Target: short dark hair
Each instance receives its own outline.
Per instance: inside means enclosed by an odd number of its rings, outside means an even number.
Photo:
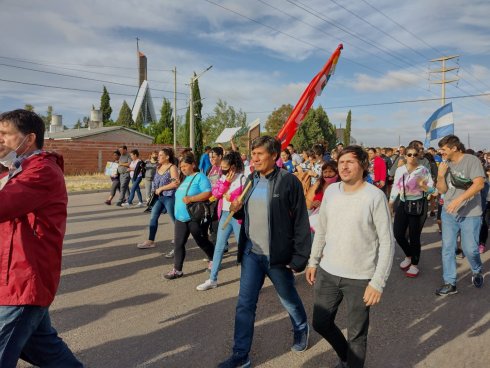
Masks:
[[[457,136],[453,135],[447,135],[438,142],[438,145],[441,149],[443,146],[447,146],[450,148],[456,147],[459,151],[464,152],[465,148],[463,144]]]
[[[126,145],[122,145],[118,147],[121,148],[125,150],[127,150],[127,146]]]
[[[277,160],[281,151],[281,143],[276,138],[269,136],[261,136],[253,140],[251,147],[252,151],[258,147],[264,147],[268,153],[274,156],[275,156],[276,161]]]
[[[287,146],[287,147],[291,147],[294,148],[294,145],[291,143],[290,142]]]
[[[340,161],[340,158],[345,155],[350,153],[354,155],[363,169],[363,178],[366,178],[369,172],[368,170],[369,168],[369,158],[367,152],[360,146],[356,145],[352,145],[346,147],[340,152],[338,157],[337,160]]]
[[[131,154],[135,155],[135,156],[139,157],[139,151],[137,149],[133,149],[131,152]]]
[[[33,133],[36,137],[35,142],[37,148],[42,149],[44,145],[44,141],[45,125],[42,119],[34,112],[23,109],[19,109],[11,111],[0,114],[0,122],[7,122],[13,124],[17,130],[26,135]]]
[[[206,151],[211,150],[211,146],[205,146],[204,150]]]
[[[119,157],[121,156],[121,153],[117,150],[112,153],[115,154]]]
[[[219,156],[223,156],[224,152],[223,153],[223,148],[218,146],[211,148],[211,152],[214,153]]]
[[[412,146],[416,145],[423,148],[423,143],[421,141],[417,140],[412,140],[408,145],[408,146]]]

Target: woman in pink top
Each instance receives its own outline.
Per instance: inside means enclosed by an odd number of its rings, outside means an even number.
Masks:
[[[233,230],[236,241],[238,241],[241,225],[241,221],[232,218],[230,222],[223,228],[230,211],[230,203],[241,195],[246,178],[243,174],[244,168],[243,162],[239,153],[235,151],[232,151],[223,157],[221,164],[221,177],[212,188],[212,195],[219,201],[217,210],[219,219],[219,223],[217,236],[212,263],[210,278],[195,288],[200,291],[208,290],[217,287],[217,278],[225,247],[230,236]]]
[[[329,162],[325,162],[322,166],[322,175],[319,181],[310,188],[306,196],[306,204],[308,210],[314,210],[320,206],[322,201],[324,192],[330,184],[339,181],[339,177],[338,173],[337,164],[334,160]]]

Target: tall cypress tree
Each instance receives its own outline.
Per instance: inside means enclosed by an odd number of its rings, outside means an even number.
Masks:
[[[135,124],[132,118],[132,113],[130,108],[126,101],[124,100],[121,108],[119,114],[117,121],[116,120],[116,125],[122,126],[131,127]]]
[[[351,129],[351,110],[349,110],[346,120],[346,126],[344,132],[344,146],[346,146],[350,145]]]
[[[159,134],[166,128],[170,129],[170,130],[173,134],[173,120],[174,120],[172,115],[173,111],[170,101],[168,99],[164,98],[160,112],[161,114],[159,122],[159,127],[160,131],[157,133]]]
[[[195,147],[193,147],[193,151],[194,151],[197,159],[199,159],[203,151],[203,139],[202,116],[202,108],[203,106],[201,101],[201,97],[199,87],[198,80],[195,80],[193,84],[193,89],[192,89],[194,105],[194,121]],[[193,75],[196,76],[196,73]]]
[[[108,92],[105,86],[103,86],[103,92],[101,96],[100,107],[102,114],[102,118],[104,123],[105,123],[109,122],[111,117],[112,111],[112,109],[110,105],[110,97]]]

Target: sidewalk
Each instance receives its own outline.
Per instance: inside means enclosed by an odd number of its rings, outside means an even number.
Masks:
[[[125,367],[203,368],[214,367],[231,353],[235,306],[239,282],[239,268],[235,266],[236,244],[232,245],[219,276],[219,288],[204,292],[195,291],[195,287],[208,278],[203,252],[190,240],[188,246],[183,278],[171,281],[163,280],[162,273],[172,268],[172,260],[161,255],[171,249],[172,228],[168,215],[161,216],[156,249],[138,250],[135,245],[146,238],[149,216],[140,209],[126,209],[103,204],[107,193],[70,195],[67,233],[65,238],[62,281],[51,312],[54,325],[71,348],[88,367],[120,368]],[[416,279],[407,279],[397,266],[403,257],[398,246],[391,275],[380,305],[372,308],[367,363],[367,368],[404,367],[483,367],[489,365],[490,327],[490,279],[487,272],[487,283],[480,291],[472,287],[466,260],[458,260],[459,294],[445,298],[434,296],[434,290],[441,284],[440,239],[433,219],[429,217],[422,238],[421,275]],[[310,336],[310,349],[299,355],[289,351],[292,340],[291,324],[270,283],[266,282],[260,296],[254,342],[251,356],[253,367],[296,367],[334,367],[337,362],[333,349],[314,332]],[[311,318],[313,292],[300,273],[297,277],[298,289]],[[339,326],[346,327],[345,309],[341,308],[338,316]],[[489,269],[490,251],[483,255],[485,270]],[[23,362],[20,367],[29,367]]]

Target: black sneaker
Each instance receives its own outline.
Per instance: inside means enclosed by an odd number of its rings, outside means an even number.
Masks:
[[[229,358],[223,362],[218,365],[218,368],[248,368],[251,366],[251,362],[248,356],[248,354],[244,356],[236,353],[235,353]]]
[[[480,288],[483,286],[484,280],[483,275],[480,273],[475,273],[477,274],[473,274],[472,278],[472,282],[473,284],[476,288]]]
[[[293,344],[291,348],[291,351],[296,352],[303,352],[308,349],[309,331],[309,326],[307,325],[305,329],[302,331],[298,332],[294,332],[294,339]]]
[[[449,284],[445,284],[440,287],[441,288],[436,289],[435,295],[443,296],[455,294],[458,292],[455,285]]]
[[[122,202],[118,202],[117,201],[116,206],[122,207]]]

